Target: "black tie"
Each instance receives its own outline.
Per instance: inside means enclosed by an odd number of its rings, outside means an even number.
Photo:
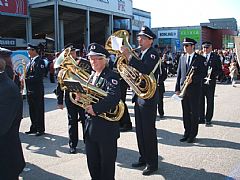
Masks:
[[[208,55],[206,53],[206,60],[208,63]]]
[[[190,61],[191,57],[189,55],[187,63],[187,70],[188,70],[190,65]]]
[[[140,60],[141,59],[142,53],[142,51],[139,55]]]

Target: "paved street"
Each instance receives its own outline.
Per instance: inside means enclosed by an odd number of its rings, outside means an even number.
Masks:
[[[226,84],[218,84],[216,88],[215,99],[215,111],[213,119],[213,127],[205,127],[205,125],[200,125],[196,143],[192,144],[178,142],[183,132],[181,104],[171,99],[173,93],[175,82],[175,78],[168,78],[165,83],[167,91],[164,98],[166,119],[156,121],[158,141],[159,159],[159,170],[153,175],[148,177],[142,176],[142,168],[137,169],[131,168],[131,163],[137,161],[138,157],[138,152],[135,132],[135,128],[130,132],[121,133],[121,136],[118,141],[118,155],[116,163],[116,180],[140,180],[144,179],[159,180],[164,179],[177,180],[181,179],[188,180],[203,180],[240,179],[240,84],[238,83],[236,88]],[[56,109],[56,97],[52,92],[56,85],[49,83],[49,79],[45,79],[45,111],[46,135],[39,137],[24,134],[24,132],[29,130],[30,122],[26,100],[24,102],[24,118],[21,124],[20,133],[25,159],[30,170],[26,171],[21,174],[22,179],[27,180],[58,180],[63,179],[86,180],[90,179],[89,173],[87,167],[86,157],[82,137],[82,133],[81,124],[79,127],[79,141],[77,154],[68,154],[68,133],[66,109],[62,110]],[[131,104],[131,92],[128,93],[127,102],[134,127],[135,126],[133,108],[133,104]]]

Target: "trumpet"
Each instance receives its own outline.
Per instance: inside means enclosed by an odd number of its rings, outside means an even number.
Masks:
[[[186,77],[186,78],[180,90],[180,94],[178,95],[175,94],[171,97],[174,99],[179,101],[183,99],[186,93],[187,88],[189,85],[190,84],[191,84],[193,73],[194,75],[194,68],[196,68],[192,66],[187,76]]]
[[[210,79],[212,71],[212,67],[209,67],[207,76],[203,79],[207,80],[204,82],[204,84],[209,85],[209,83],[211,79]]]

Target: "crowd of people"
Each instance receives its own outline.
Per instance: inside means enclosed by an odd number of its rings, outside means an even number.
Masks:
[[[182,98],[183,121],[184,131],[180,142],[195,143],[199,124],[203,123],[207,126],[212,126],[212,119],[214,112],[214,94],[217,81],[222,81],[225,77],[225,65],[228,64],[230,80],[234,87],[238,77],[239,67],[234,53],[229,51],[214,51],[211,42],[207,41],[202,43],[202,50],[197,52],[195,46],[197,42],[193,39],[186,37],[183,41],[184,52],[176,55],[169,60],[170,55],[164,52],[162,56],[157,49],[153,47],[153,42],[156,36],[149,27],[143,26],[137,37],[140,49],[136,56],[129,47],[122,45],[120,51],[122,56],[126,58],[127,66],[133,68],[141,74],[148,75],[152,74],[152,78],[156,80],[156,91],[148,98],[144,98],[138,91],[133,91],[133,97],[136,134],[139,156],[138,160],[132,164],[132,168],[145,167],[141,173],[145,176],[150,175],[158,170],[158,147],[156,129],[155,125],[158,113],[160,118],[164,118],[164,105],[163,101],[165,89],[164,82],[170,74],[176,75],[176,81],[175,92],[177,96]],[[73,92],[72,88],[62,88],[63,82],[59,81],[55,91],[57,98],[57,108],[64,109],[64,98],[67,111],[69,143],[69,153],[73,154],[77,153],[78,135],[78,122],[82,123],[84,141],[89,172],[92,179],[111,180],[115,179],[115,163],[117,155],[117,142],[121,132],[132,130],[132,124],[126,103],[126,93],[130,86],[114,69],[117,64],[109,65],[111,55],[101,44],[91,43],[84,59],[76,56],[76,48],[74,44],[68,44],[64,48],[70,50],[70,56],[73,60],[75,68],[84,68],[88,75],[84,82],[89,84],[100,92],[105,92],[104,97],[96,102],[76,106],[72,99],[76,101],[86,98],[86,85],[82,84],[81,90]],[[1,93],[7,96],[0,96],[1,116],[0,147],[4,150],[10,141],[12,147],[0,155],[7,160],[0,162],[0,168],[5,170],[0,172],[0,179],[16,179],[23,169],[25,165],[21,144],[18,133],[22,114],[22,100],[20,93],[23,84],[14,71],[10,60],[11,51],[6,49],[0,49],[0,75]],[[46,73],[46,64],[39,54],[39,46],[29,43],[27,49],[31,60],[26,67],[25,79],[31,124],[29,131],[24,133],[40,136],[45,135],[44,98],[44,88],[43,79]],[[110,120],[101,115],[111,112],[120,106],[119,102],[123,103],[124,111],[119,121]],[[56,58],[48,68],[54,68],[54,62],[58,60],[57,72],[61,74],[61,66],[59,62],[65,61],[59,59],[61,52],[55,54]],[[55,82],[55,70],[50,70],[50,81]],[[141,81],[139,87],[142,88],[146,85],[146,81]],[[173,58],[177,66],[172,63]]]

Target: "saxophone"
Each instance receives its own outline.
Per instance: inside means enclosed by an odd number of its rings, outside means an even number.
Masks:
[[[87,105],[94,104],[98,102],[102,99],[107,96],[107,92],[106,92],[99,88],[88,83],[89,77],[90,79],[90,74],[86,72],[86,70],[81,67],[77,66],[77,64],[70,54],[71,49],[67,47],[60,55],[56,61],[54,65],[55,68],[60,68],[60,70],[58,74],[58,81],[62,90],[68,90],[68,88],[64,82],[65,81],[74,81],[80,83],[80,84],[83,88],[85,92],[81,93],[81,97],[80,100],[75,100],[74,95],[75,97],[76,92],[70,92],[70,100],[75,104],[85,109]],[[105,113],[98,115],[106,120],[111,121],[119,121],[121,118],[124,112],[124,103],[120,100],[119,104],[113,109]]]

